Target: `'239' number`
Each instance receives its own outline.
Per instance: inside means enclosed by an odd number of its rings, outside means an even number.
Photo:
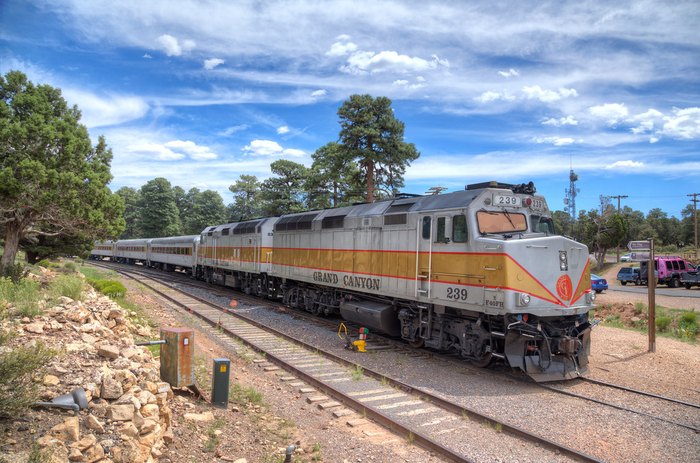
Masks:
[[[467,300],[468,295],[468,291],[466,288],[452,287],[447,287],[447,298],[453,300],[463,300],[461,301]]]

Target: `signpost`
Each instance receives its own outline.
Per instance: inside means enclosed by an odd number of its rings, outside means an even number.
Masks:
[[[647,270],[648,270],[647,280],[648,284],[648,305],[649,309],[648,326],[648,335],[649,343],[648,352],[655,352],[656,348],[655,323],[655,296],[656,278],[654,262],[654,244],[653,239],[639,241],[630,241],[628,244],[628,249],[635,252],[631,253],[632,260],[637,261],[641,261],[648,260]]]

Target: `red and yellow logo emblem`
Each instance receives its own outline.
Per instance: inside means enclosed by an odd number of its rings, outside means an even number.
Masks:
[[[556,285],[556,289],[557,293],[562,300],[567,302],[571,299],[572,295],[573,289],[572,281],[568,275],[563,275],[557,280]]]

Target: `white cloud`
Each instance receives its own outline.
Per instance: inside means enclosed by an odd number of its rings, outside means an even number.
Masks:
[[[327,91],[324,89],[318,89],[320,90],[316,90],[311,93],[311,97],[317,98],[326,96],[327,95]]]
[[[668,116],[664,118],[666,122],[663,126],[663,134],[673,138],[690,140],[700,138],[700,107],[691,107],[686,109],[676,108],[673,109],[673,116]]]
[[[567,115],[566,117],[556,118],[545,118],[542,122],[543,125],[558,127],[570,125],[570,126],[574,126],[578,125],[578,121],[571,115]]]
[[[89,128],[120,124],[129,121],[139,119],[148,113],[150,106],[143,99],[134,96],[114,95],[99,96],[95,94],[69,87],[64,87],[62,90],[63,95],[70,104],[76,104],[81,111],[82,115],[81,122]]]
[[[568,137],[563,137],[551,136],[549,137],[537,137],[533,138],[533,142],[540,144],[551,144],[555,146],[565,146],[570,145],[576,143],[575,139]]]
[[[605,103],[607,104],[589,107],[589,113],[596,118],[603,119],[609,126],[613,126],[626,119],[629,114],[629,111],[624,104],[612,103]]]
[[[251,141],[249,145],[246,145],[243,149],[243,153],[254,156],[285,156],[285,155],[298,157],[306,154],[304,151],[296,149],[285,149],[277,142],[270,140],[261,140],[257,139]]]
[[[198,145],[191,141],[174,140],[165,143],[164,147],[173,151],[183,153],[187,155],[192,159],[197,160],[208,160],[215,159],[219,156],[208,148],[210,147]]]
[[[629,122],[638,124],[636,126],[631,128],[631,132],[635,134],[641,134],[653,131],[656,124],[660,124],[663,119],[663,114],[655,109],[649,109],[648,111],[629,118]]]
[[[157,160],[165,161],[178,160],[185,158],[185,154],[175,152],[161,144],[155,143],[147,143],[129,145],[125,148],[129,153],[139,154],[154,158]]]
[[[324,54],[331,57],[336,57],[345,56],[357,50],[357,45],[351,42],[345,41],[339,41],[332,44],[330,49]],[[342,36],[346,41],[350,38],[347,36]]]
[[[434,69],[440,66],[445,67],[449,67],[449,62],[434,55],[430,61],[417,57],[413,57],[399,53],[395,51],[382,51],[378,53],[367,51],[356,51],[347,58],[347,64],[340,67],[340,71],[354,75],[372,74],[386,72],[404,73],[417,72]]]
[[[152,59],[152,56],[150,54],[146,53],[142,56],[142,58],[147,59]]]
[[[516,70],[512,68],[507,71],[498,71],[498,74],[505,78],[516,77],[520,75],[520,73]]]
[[[425,79],[420,80],[416,79],[419,83],[412,83],[405,79],[399,79],[392,82],[392,85],[397,87],[414,90],[425,87],[424,81]]]
[[[557,101],[565,98],[578,96],[578,92],[574,89],[562,88],[555,90],[544,89],[537,85],[532,86],[524,86],[522,90],[527,99],[536,99],[546,103]]]
[[[509,94],[507,91],[499,92],[490,91],[486,91],[479,96],[473,99],[481,103],[489,103],[489,102],[502,100],[503,101],[512,101],[516,99],[513,95]]]
[[[645,166],[644,162],[628,160],[624,160],[620,161],[617,161],[611,164],[605,166],[605,169],[637,169],[644,168]]]
[[[225,60],[218,58],[213,58],[209,59],[206,59],[203,64],[205,70],[211,70],[215,68],[220,65],[225,63]]]
[[[165,52],[167,56],[181,56],[185,52],[191,51],[196,45],[194,41],[190,40],[183,40],[181,45],[178,39],[168,34],[163,34],[156,39],[161,49]]]
[[[277,128],[277,133],[281,135],[284,134],[286,134],[290,132],[290,130],[288,126],[282,126]]]

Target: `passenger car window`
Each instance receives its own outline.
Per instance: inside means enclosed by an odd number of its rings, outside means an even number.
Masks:
[[[468,237],[467,230],[466,219],[466,215],[457,215],[453,217],[453,229],[452,238],[454,242],[466,242]]]
[[[668,270],[672,270],[672,266],[671,261],[666,261],[665,263],[667,271]]]
[[[677,261],[672,261],[673,269],[675,270],[679,270],[679,262]]]
[[[422,238],[425,239],[430,239],[431,231],[431,217],[427,216],[424,216],[422,220]]]

